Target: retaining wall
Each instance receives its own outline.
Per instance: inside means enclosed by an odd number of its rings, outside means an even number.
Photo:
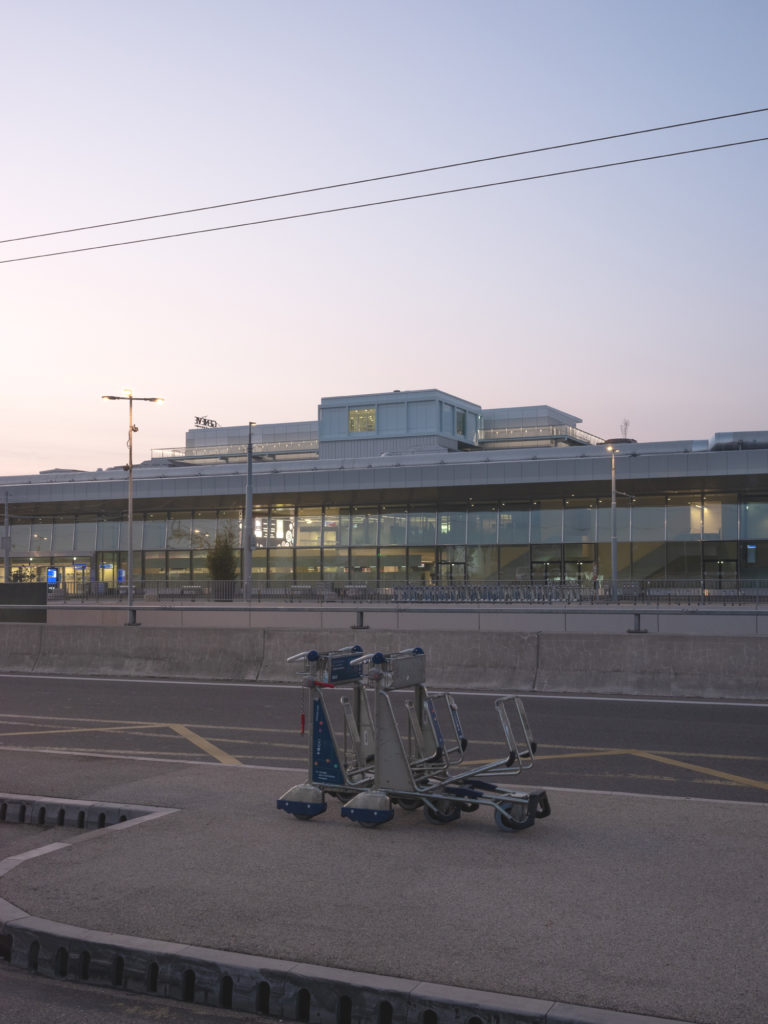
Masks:
[[[0,624],[0,673],[258,681],[276,683],[295,681],[296,677],[285,658],[310,647],[328,651],[359,642],[365,651],[393,651],[420,645],[428,655],[428,679],[433,688],[490,689],[504,691],[756,699],[768,699],[768,636],[679,636],[657,633],[611,634],[467,631],[462,629],[424,630],[273,628],[229,629],[164,627],[59,626],[47,624]]]

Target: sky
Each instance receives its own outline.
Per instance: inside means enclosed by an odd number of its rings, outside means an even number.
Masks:
[[[486,408],[548,404],[581,418],[584,430],[605,438],[627,431],[639,441],[708,438],[720,431],[766,429],[768,142],[313,216],[307,213],[768,136],[768,113],[278,199],[241,201],[768,107],[768,3],[753,0],[255,0],[0,0],[3,174],[0,195],[0,261],[0,298],[0,475],[115,466],[126,461],[127,404],[99,400],[124,388],[166,401],[135,407],[134,460],[182,443],[198,415],[226,425],[312,420],[322,396],[436,387]],[[8,239],[225,203],[228,208],[22,241]],[[22,257],[269,219],[270,223],[37,259]]]

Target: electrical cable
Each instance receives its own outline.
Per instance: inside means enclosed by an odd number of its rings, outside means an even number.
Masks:
[[[473,159],[331,184],[258,197],[112,221],[2,239],[0,244],[31,240],[58,235],[99,229],[214,210],[325,191],[445,170],[570,148],[635,136],[768,112],[766,107],[669,124],[656,127],[630,131],[481,158]]]
[[[2,259],[0,264],[14,263],[85,252],[135,245],[150,242],[172,239],[313,217],[342,212],[389,205],[427,198],[480,190],[489,188],[557,177],[616,167],[643,163],[686,155],[730,148],[768,141],[768,136],[647,156],[497,181],[356,204],[280,216],[251,221],[108,243],[32,255]]]

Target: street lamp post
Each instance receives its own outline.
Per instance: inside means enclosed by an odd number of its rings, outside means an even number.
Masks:
[[[611,456],[611,600],[615,603],[618,597],[617,578],[617,541],[616,508],[616,480],[615,457],[619,449],[612,445],[608,445],[606,450],[610,452]]]
[[[251,581],[252,567],[253,503],[253,451],[252,428],[255,424],[249,420],[248,427],[247,460],[247,472],[245,514],[243,545],[243,596],[245,601],[251,601],[252,579]]]
[[[126,468],[128,472],[128,551],[127,574],[128,606],[128,625],[136,625],[136,610],[133,603],[134,599],[133,580],[133,433],[139,430],[133,422],[133,402],[138,401],[162,403],[165,399],[157,397],[139,397],[134,395],[131,389],[123,389],[124,395],[102,395],[102,400],[124,400],[128,401],[129,416],[128,439],[127,443],[129,458]]]

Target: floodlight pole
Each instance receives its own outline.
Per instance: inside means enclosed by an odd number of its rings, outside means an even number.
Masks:
[[[612,602],[616,603],[618,599],[617,574],[617,549],[616,498],[617,494],[616,487],[616,478],[615,457],[618,450],[610,444],[607,448],[611,455],[611,598]]]
[[[162,403],[165,399],[157,397],[142,397],[134,396],[131,389],[123,389],[125,393],[121,395],[103,395],[102,400],[128,400],[129,417],[128,436],[127,446],[129,455],[126,467],[128,474],[128,548],[127,579],[128,601],[128,625],[136,625],[136,610],[134,606],[133,567],[133,435],[139,428],[133,424],[133,401],[143,401],[157,403]]]
[[[253,451],[252,428],[255,424],[249,420],[248,429],[246,495],[244,525],[242,569],[243,583],[243,600],[250,602],[252,594],[252,582],[251,577],[252,569],[253,499]]]

